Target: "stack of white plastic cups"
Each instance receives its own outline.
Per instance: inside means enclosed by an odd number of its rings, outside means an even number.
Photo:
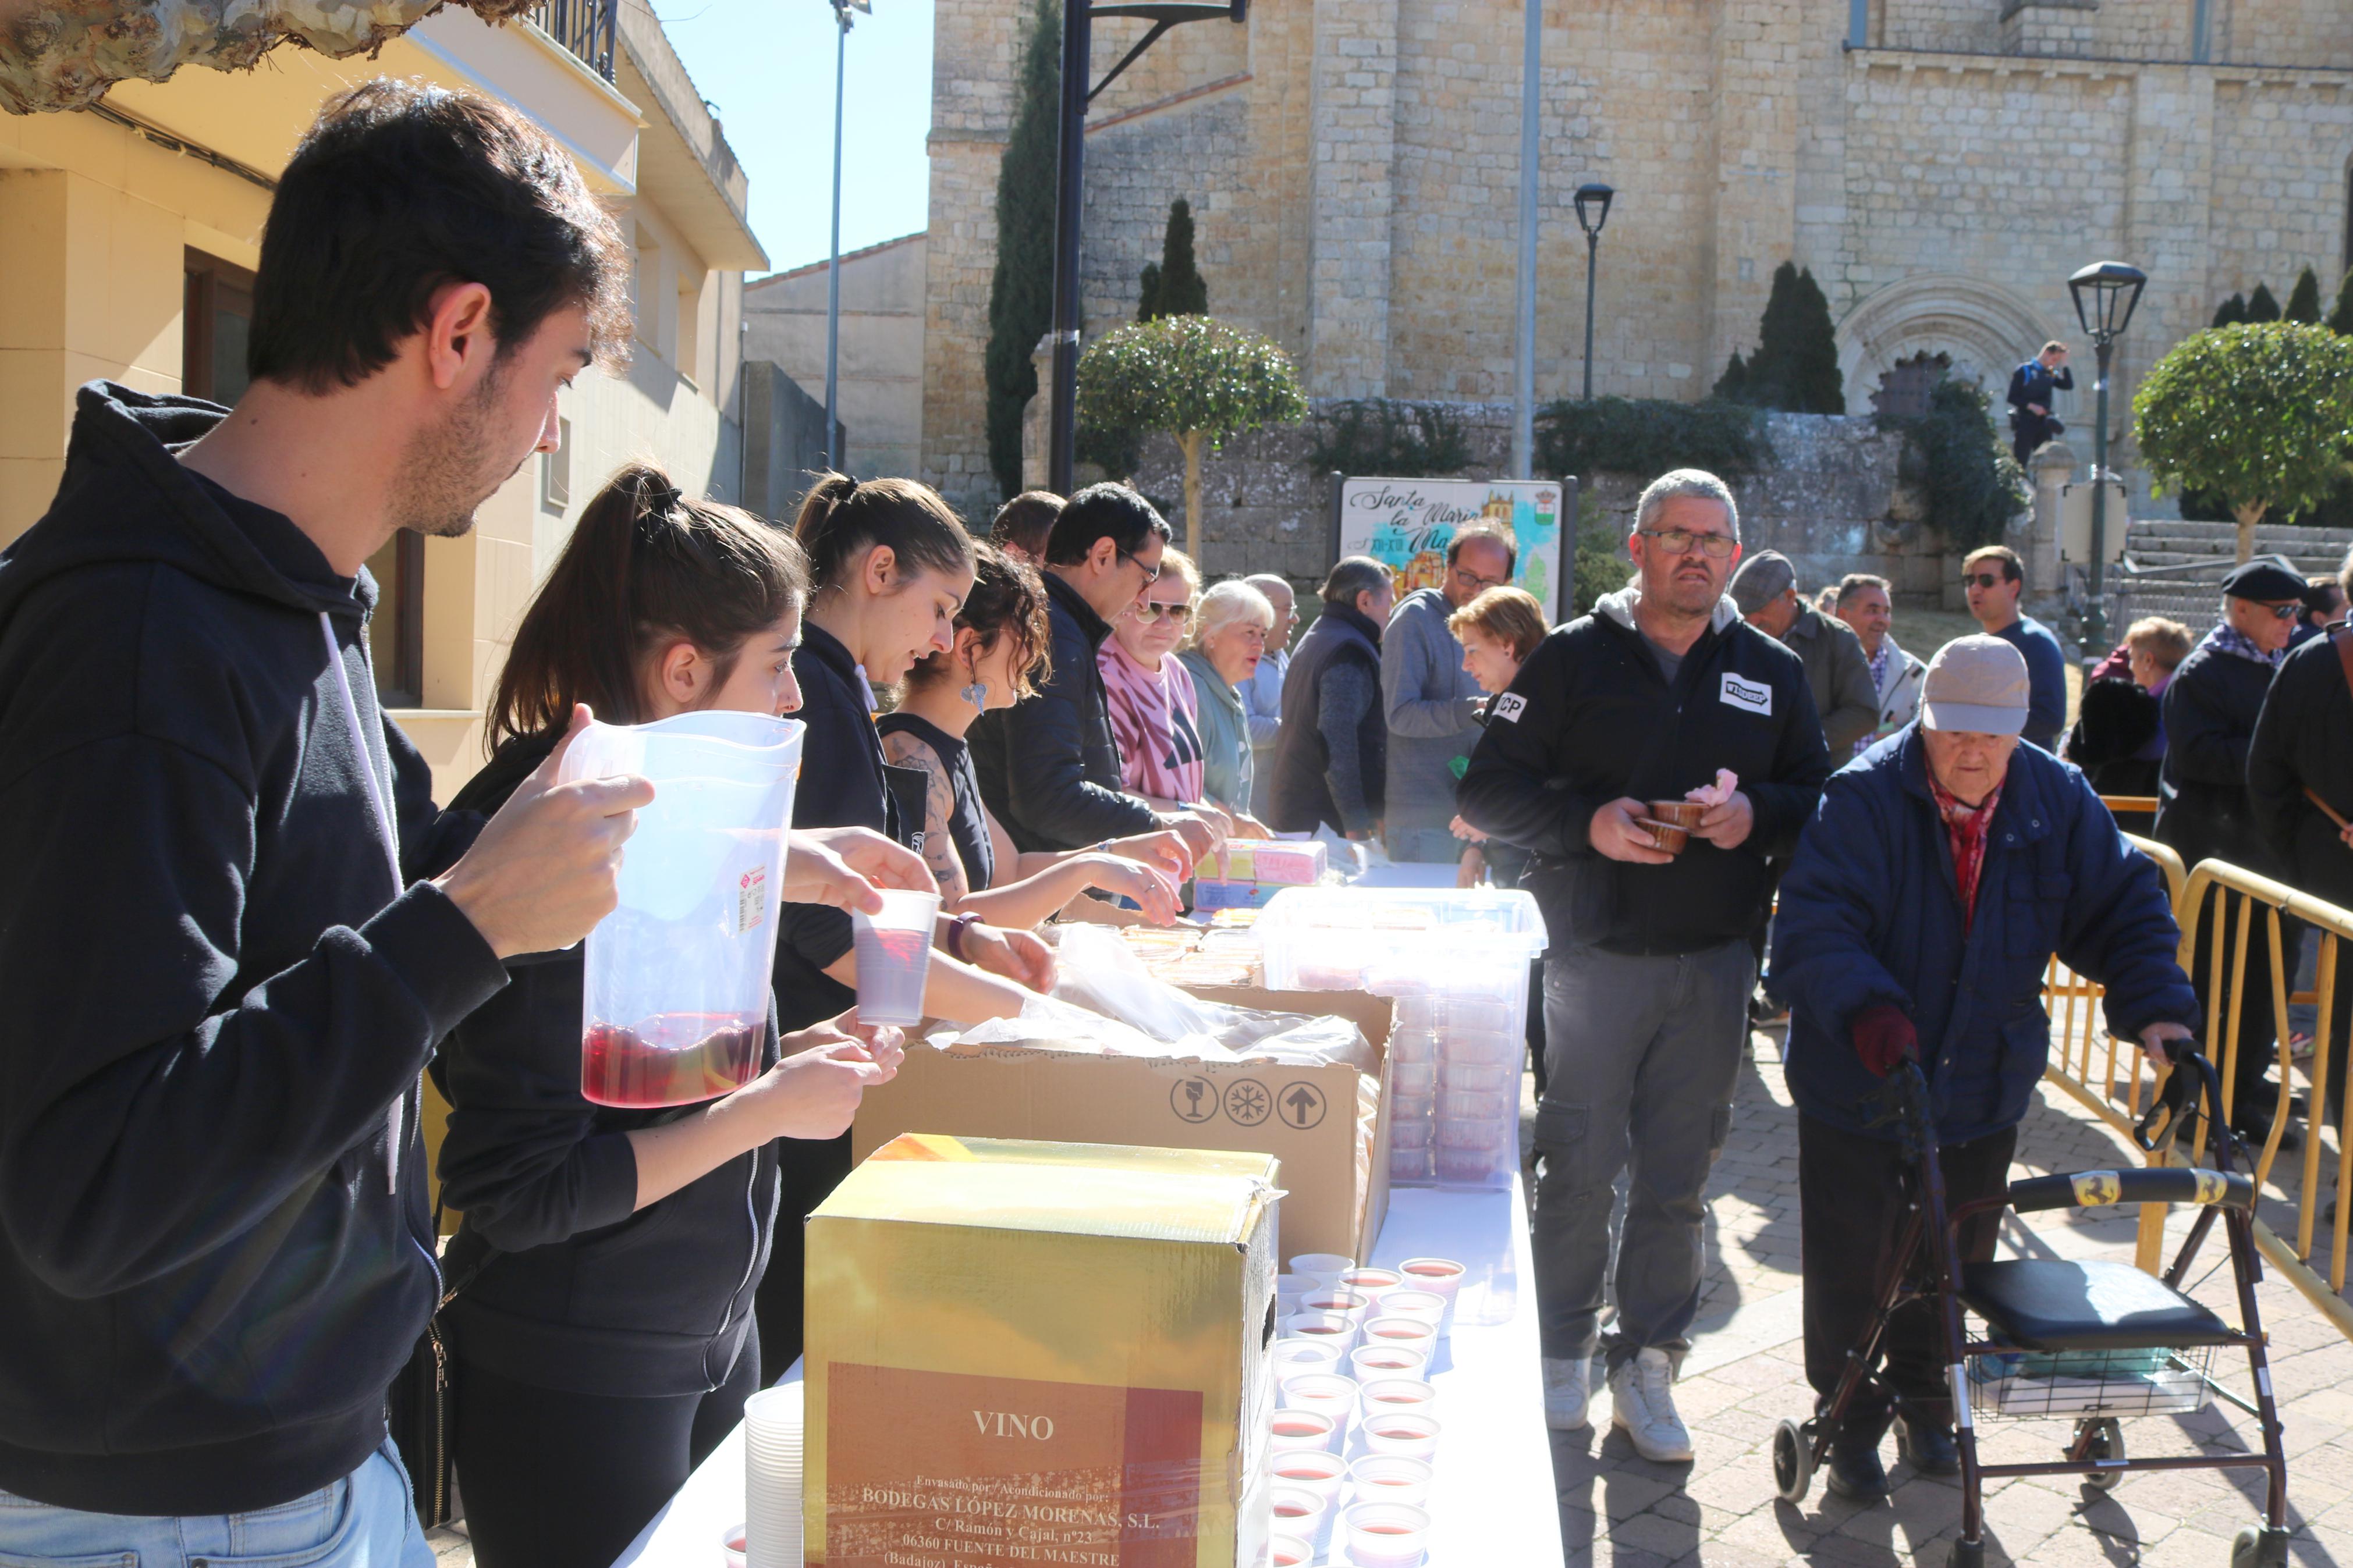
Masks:
[[[758,1392],[745,1401],[744,1424],[746,1469],[746,1568],[803,1568],[803,1486],[804,1387],[796,1382]]]

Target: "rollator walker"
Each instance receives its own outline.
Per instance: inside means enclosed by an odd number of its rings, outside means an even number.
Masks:
[[[1947,1213],[1926,1079],[1915,1063],[1903,1062],[1889,1078],[1887,1113],[1873,1125],[1895,1124],[1906,1163],[1910,1207],[1866,1339],[1852,1350],[1829,1406],[1807,1421],[1781,1420],[1771,1450],[1778,1496],[1800,1504],[1847,1411],[1876,1363],[1893,1312],[1915,1300],[1929,1302],[1938,1322],[1952,1394],[1962,1496],[1962,1528],[1947,1558],[1947,1568],[1979,1568],[1984,1560],[1983,1483],[1989,1479],[2076,1473],[2099,1489],[2113,1489],[2127,1472],[2260,1468],[2267,1478],[2263,1525],[2241,1530],[2232,1545],[2231,1568],[2279,1568],[2287,1563],[2286,1465],[2254,1287],[2263,1275],[2251,1226],[2254,1191],[2242,1142],[2226,1125],[2216,1071],[2192,1042],[2168,1047],[2175,1069],[2136,1131],[2136,1141],[2151,1152],[2195,1122],[2201,1101],[2218,1168],[2148,1167],[2031,1177]],[[2125,1263],[2014,1258],[1959,1264],[1958,1225],[1991,1208],[2019,1213],[2148,1202],[2200,1205],[2181,1250],[2160,1279]],[[2130,1459],[2126,1454],[2121,1417],[2196,1412],[2216,1392],[2258,1416],[2263,1442],[2260,1452]],[[1977,1456],[1976,1419],[2069,1418],[2074,1432],[2057,1460],[1985,1466]],[[2219,1216],[2223,1226],[2240,1306],[2237,1329],[2181,1292],[2183,1279]],[[2232,1394],[2210,1376],[2215,1351],[2244,1351],[2254,1384],[2252,1405]],[[1964,1308],[1984,1324],[1974,1339],[1965,1331]]]

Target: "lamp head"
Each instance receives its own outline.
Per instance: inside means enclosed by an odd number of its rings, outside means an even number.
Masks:
[[[2081,268],[2069,279],[2069,286],[2081,325],[2098,343],[2111,341],[2126,330],[2147,279],[2145,271],[2117,261],[2102,261]]]
[[[1608,213],[1615,194],[1613,187],[1606,184],[1588,183],[1579,186],[1574,195],[1573,203],[1580,226],[1589,237],[1598,236],[1606,223]]]

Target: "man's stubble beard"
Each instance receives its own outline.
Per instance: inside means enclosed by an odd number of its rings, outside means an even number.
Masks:
[[[532,454],[527,450],[503,473],[493,479],[499,458],[495,452],[497,418],[505,367],[495,363],[480,386],[452,408],[441,424],[419,433],[410,443],[394,479],[391,510],[395,522],[428,537],[460,538],[473,529],[479,506],[517,472]]]

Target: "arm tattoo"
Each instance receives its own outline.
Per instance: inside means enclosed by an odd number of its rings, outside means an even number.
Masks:
[[[926,816],[923,855],[939,885],[944,900],[951,905],[971,890],[965,869],[957,854],[949,825],[954,807],[954,792],[945,768],[935,752],[927,743],[907,733],[893,733],[883,736],[886,756],[892,764],[921,769],[926,775]]]

